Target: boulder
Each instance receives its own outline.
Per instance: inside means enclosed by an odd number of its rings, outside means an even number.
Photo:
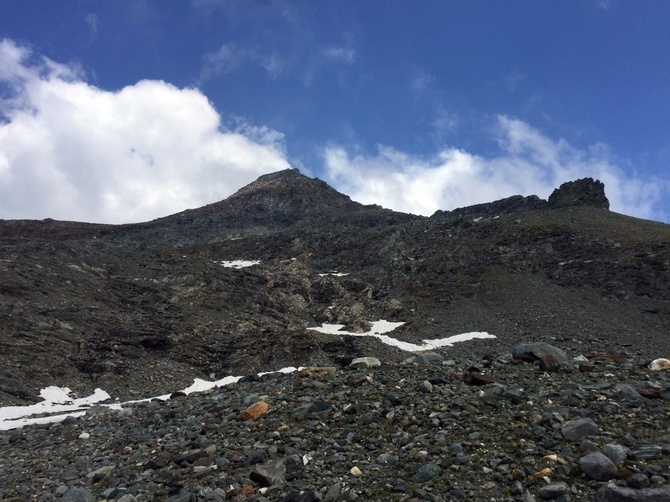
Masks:
[[[663,371],[670,370],[670,360],[665,358],[659,358],[654,360],[649,364],[648,368],[653,371]]]
[[[264,486],[283,485],[286,480],[287,469],[283,459],[277,459],[256,465],[251,472],[249,478],[253,481],[258,483]]]
[[[523,343],[518,345],[513,349],[512,354],[513,358],[527,362],[532,362],[544,360],[546,365],[553,367],[567,365],[570,363],[568,357],[564,351],[545,342],[536,342],[532,343]]]
[[[614,478],[617,474],[618,470],[614,463],[606,456],[599,452],[593,452],[584,456],[579,459],[579,465],[582,471],[589,477],[598,481],[607,481]]]
[[[599,429],[597,425],[594,421],[588,418],[577,418],[579,419],[574,419],[567,422],[562,426],[561,431],[564,437],[569,440],[578,441],[594,435],[598,433]]]
[[[416,354],[415,362],[422,364],[428,364],[434,362],[441,362],[445,359],[443,356],[435,352],[421,352]]]
[[[260,401],[253,404],[244,410],[242,414],[242,419],[245,421],[252,420],[256,419],[269,410],[269,406],[265,401]]]

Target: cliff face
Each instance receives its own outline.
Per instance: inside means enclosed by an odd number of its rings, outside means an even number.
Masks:
[[[131,397],[138,387],[148,394],[159,394],[190,383],[194,377],[250,373],[292,365],[337,364],[369,350],[395,360],[405,355],[370,338],[343,338],[306,329],[324,323],[343,324],[353,331],[363,332],[377,319],[406,322],[394,335],[411,342],[473,331],[489,331],[497,340],[475,341],[448,350],[470,354],[495,353],[519,341],[560,339],[579,348],[626,348],[651,359],[667,350],[670,321],[670,226],[611,213],[602,183],[589,179],[562,184],[547,200],[519,196],[422,218],[354,202],[322,182],[290,170],[265,176],[221,202],[143,224],[114,226],[51,221],[0,221],[0,383],[0,404],[35,399],[39,388],[56,383],[82,392],[101,386],[116,397]],[[260,262],[245,268],[227,268],[234,259]],[[334,271],[349,275],[324,275]]]

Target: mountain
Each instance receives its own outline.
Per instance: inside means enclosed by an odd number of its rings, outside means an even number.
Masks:
[[[588,178],[563,184],[545,201],[537,197],[516,197],[422,217],[357,203],[322,182],[289,170],[263,176],[221,202],[140,224],[106,225],[53,221],[0,220],[0,405],[36,401],[39,389],[49,385],[68,386],[80,395],[99,387],[122,399],[161,394],[190,384],[193,379],[275,370],[290,365],[347,364],[352,357],[373,353],[389,361],[405,359],[406,354],[371,337],[344,337],[306,329],[330,323],[361,334],[375,321],[405,322],[392,333],[398,339],[416,343],[466,332],[485,331],[498,338],[457,344],[445,351],[468,358],[499,353],[520,342],[555,341],[577,354],[595,350],[624,351],[649,359],[668,355],[670,318],[670,226],[611,213],[603,184]],[[259,261],[242,269],[223,266],[235,260]]]

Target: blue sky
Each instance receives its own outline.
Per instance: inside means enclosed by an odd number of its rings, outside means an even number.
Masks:
[[[670,3],[664,0],[634,2],[621,0],[521,1],[404,1],[384,0],[292,1],[288,0],[74,1],[2,0],[0,10],[0,218],[52,218],[115,223],[146,220],[223,199],[261,174],[289,167],[320,178],[359,201],[420,214],[484,202],[516,194],[548,196],[560,183],[588,175],[603,180],[614,211],[670,223]]]

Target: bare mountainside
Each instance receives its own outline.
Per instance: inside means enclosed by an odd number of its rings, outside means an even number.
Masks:
[[[498,337],[494,340],[475,340],[443,350],[473,357],[504,352],[519,341],[555,341],[568,352],[623,351],[648,359],[668,356],[670,324],[670,226],[611,213],[602,183],[588,179],[563,184],[548,200],[522,196],[422,217],[359,204],[322,182],[289,170],[264,176],[223,201],[142,224],[106,225],[53,221],[0,221],[0,405],[37,400],[39,388],[49,385],[67,386],[82,394],[99,387],[122,399],[163,393],[190,384],[193,378],[255,373],[293,365],[342,364],[359,355],[376,355],[391,360],[402,360],[406,355],[369,337],[342,337],[306,329],[324,323],[341,324],[351,331],[363,333],[378,319],[406,323],[392,333],[399,339],[412,342],[483,330]],[[260,262],[244,268],[227,268],[223,262],[238,260]]]

